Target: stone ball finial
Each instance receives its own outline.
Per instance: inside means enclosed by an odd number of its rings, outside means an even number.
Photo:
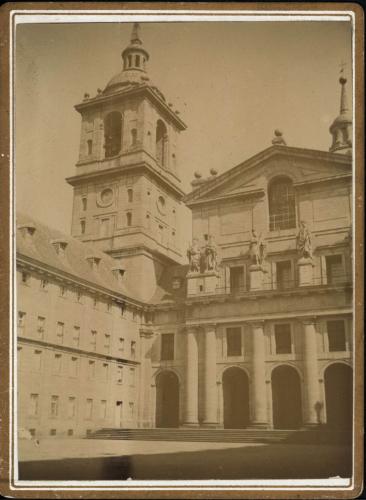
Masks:
[[[89,93],[84,93],[84,99],[89,99],[90,97]]]
[[[347,83],[347,78],[346,78],[342,75],[339,79],[340,84],[343,85]]]
[[[286,143],[283,137],[283,134],[281,130],[277,129],[275,129],[274,132],[274,136],[275,136],[272,140],[272,144],[275,145],[286,145]]]
[[[196,171],[195,170],[194,175],[196,179],[200,179],[202,176],[202,174],[200,172]]]
[[[97,91],[98,94],[101,94],[102,93],[102,89],[98,88]]]
[[[216,176],[218,172],[217,171],[216,169],[212,168],[211,167],[210,172],[212,176]]]

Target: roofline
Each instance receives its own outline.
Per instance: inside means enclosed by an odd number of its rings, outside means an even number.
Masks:
[[[104,176],[106,174],[112,175],[114,174],[116,175],[124,173],[134,169],[146,169],[150,173],[161,181],[163,181],[167,187],[176,193],[176,194],[180,201],[185,195],[184,191],[177,186],[172,182],[164,176],[159,173],[146,162],[138,162],[138,163],[127,165],[115,167],[111,168],[77,175],[69,177],[65,179],[70,185],[74,186],[86,179],[93,179]]]
[[[214,188],[218,186],[229,178],[233,177],[245,166],[253,166],[259,162],[277,154],[288,155],[295,155],[303,157],[312,157],[316,156],[327,161],[331,161],[344,164],[352,164],[352,157],[331,152],[280,145],[273,145],[261,151],[238,165],[233,167],[219,176],[202,185],[185,196],[184,201],[190,207],[190,202],[199,201],[195,199],[200,195],[206,194]]]
[[[77,286],[88,288],[93,291],[113,298],[117,301],[125,302],[131,305],[143,308],[145,304],[144,302],[134,299],[116,290],[112,290],[93,282],[84,279],[60,269],[49,265],[35,259],[27,256],[17,251],[16,254],[16,263],[31,267],[36,267],[41,271],[51,274],[57,278],[67,280],[74,283]]]
[[[135,94],[140,94],[146,92],[153,101],[162,108],[165,113],[169,115],[170,119],[174,122],[180,130],[185,130],[187,126],[180,117],[177,116],[165,102],[162,98],[156,94],[149,84],[139,84],[134,88],[127,90],[121,90],[121,91],[109,94],[104,94],[96,96],[85,101],[75,105],[74,107],[80,114],[85,109],[92,107],[96,107],[117,98],[122,98]]]

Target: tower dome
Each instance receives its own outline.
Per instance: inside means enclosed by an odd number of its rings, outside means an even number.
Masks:
[[[341,86],[340,111],[339,115],[335,119],[329,129],[332,136],[332,144],[328,151],[332,152],[346,154],[352,154],[352,116],[348,104],[346,88],[347,79],[343,75],[343,68],[339,82]]]
[[[143,46],[140,35],[140,27],[139,23],[134,23],[131,35],[130,44],[123,50],[121,55],[123,62],[123,67],[122,71],[115,75],[108,83],[103,93],[112,93],[117,91],[126,86],[131,85],[142,84],[149,80],[146,70],[147,62],[149,59],[149,54]]]

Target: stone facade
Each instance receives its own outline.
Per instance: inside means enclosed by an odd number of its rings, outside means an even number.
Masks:
[[[18,219],[17,257],[18,307],[18,384],[19,426],[30,429],[37,435],[81,435],[100,427],[159,427],[298,428],[324,424],[345,427],[352,417],[352,162],[350,136],[341,131],[349,128],[344,77],[341,82],[341,117],[330,126],[333,142],[329,152],[289,147],[278,130],[272,146],[221,175],[213,171],[207,180],[196,174],[192,192],[185,196],[180,186],[178,135],[186,126],[145,72],[148,56],[135,25],[130,44],[123,53],[123,68],[96,97],[87,96],[76,108],[82,118],[80,150],[75,176],[68,179],[74,190],[72,237],[66,237],[22,215]],[[188,243],[180,235],[187,207],[191,211],[193,224],[192,245],[188,252],[190,265],[183,264]]]

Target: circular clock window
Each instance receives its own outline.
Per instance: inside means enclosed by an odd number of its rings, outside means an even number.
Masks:
[[[163,214],[165,214],[166,210],[166,204],[165,199],[161,196],[159,196],[157,202],[157,206],[159,211]]]
[[[98,197],[98,203],[102,206],[108,206],[112,204],[113,200],[113,190],[110,188],[106,188],[101,191]]]

